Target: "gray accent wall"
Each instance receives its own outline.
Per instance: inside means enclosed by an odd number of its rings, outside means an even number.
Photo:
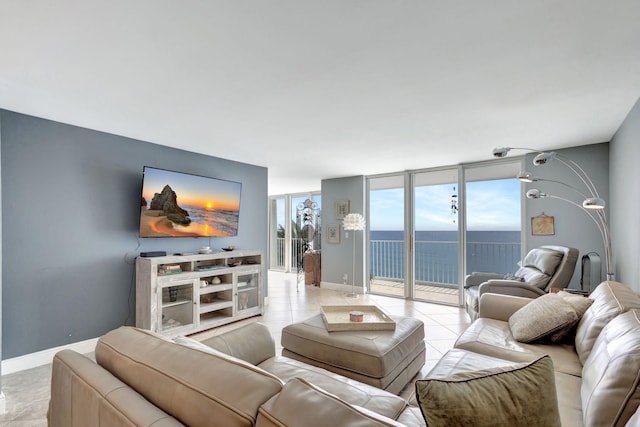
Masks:
[[[365,189],[366,181],[364,176],[349,177],[323,180],[321,184],[322,198],[322,205],[321,222],[325,228],[322,235],[322,255],[321,260],[322,286],[330,286],[334,284],[343,285],[343,274],[348,274],[347,288],[351,289],[353,264],[353,239],[355,234],[356,251],[355,256],[355,286],[361,289],[357,293],[362,293],[364,270],[364,245],[365,239],[364,232],[349,232],[349,238],[346,238],[344,229],[342,227],[342,221],[335,218],[334,204],[337,200],[350,200],[350,213],[361,213],[367,218],[365,198],[366,193]],[[327,243],[326,238],[326,226],[332,224],[340,224],[341,238],[339,244]]]
[[[135,324],[135,293],[134,260],[140,251],[193,252],[205,244],[217,249],[227,245],[260,250],[267,254],[267,169],[256,166],[203,155],[6,111],[0,110],[2,209],[2,302],[2,357],[9,358],[97,337],[118,326]],[[238,236],[225,238],[173,238],[139,239],[138,235],[143,165],[235,181],[243,183]]]
[[[617,280],[627,284],[635,290],[640,292],[640,220],[640,165],[640,99],[632,109],[610,143],[610,204],[612,237],[614,260],[616,266]]]

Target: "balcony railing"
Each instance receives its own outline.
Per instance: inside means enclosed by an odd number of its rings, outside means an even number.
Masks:
[[[415,241],[415,279],[417,283],[430,284],[452,287],[458,287],[458,242],[452,241]],[[517,264],[520,259],[520,243],[488,242],[467,242],[467,272],[478,271],[509,273],[514,273],[518,267]],[[381,279],[404,280],[405,246],[404,241],[392,240],[370,240],[370,267],[372,276]],[[292,251],[291,270],[295,271],[301,261],[303,243],[301,239],[292,239]],[[276,257],[276,267],[285,268],[285,238],[277,238]]]
[[[302,239],[298,238],[293,238],[291,244],[292,248],[291,255],[292,258],[290,267],[291,271],[296,271],[298,267],[302,261],[302,257],[304,253],[304,244]],[[285,268],[285,238],[276,238],[276,267]]]
[[[422,283],[458,287],[458,242],[452,241],[415,241],[415,277],[416,283]],[[486,242],[467,242],[467,272],[480,271],[512,273],[518,268],[517,263],[520,259],[520,243]],[[405,249],[405,242],[394,240],[370,240],[370,267],[372,277],[395,280],[404,280]]]

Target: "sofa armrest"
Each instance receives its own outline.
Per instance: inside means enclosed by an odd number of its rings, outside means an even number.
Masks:
[[[487,318],[504,321],[508,321],[510,316],[525,305],[532,301],[532,299],[517,296],[496,294],[490,293],[486,293],[480,296],[479,313],[479,318]]]
[[[536,298],[545,294],[546,292],[536,287],[520,281],[514,280],[490,280],[480,285],[478,293],[480,297],[483,293],[493,293],[517,296],[528,298]]]
[[[485,272],[473,272],[465,277],[465,283],[464,287],[468,288],[472,286],[477,286],[489,280],[496,279],[504,279],[504,274]]]
[[[243,360],[257,366],[261,363],[270,358],[275,357],[275,343],[272,335],[268,328],[263,324],[255,322],[205,340],[200,342],[219,351]]]
[[[184,426],[179,421],[151,403],[144,397],[105,369],[83,355],[67,349],[60,351],[54,356],[52,364],[51,395],[47,417],[49,427],[64,427],[74,425],[94,426],[92,425],[129,426],[133,425],[140,426],[169,427]]]

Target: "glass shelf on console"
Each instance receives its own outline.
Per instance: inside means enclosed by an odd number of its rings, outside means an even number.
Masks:
[[[194,293],[193,282],[189,281],[181,284],[175,284],[171,286],[166,286],[161,288],[161,318],[159,324],[160,332],[178,328],[190,329],[194,326],[195,320],[193,304],[194,298]]]
[[[237,281],[237,303],[236,307],[238,311],[248,310],[259,306],[259,294],[258,285],[260,282],[260,272],[255,272],[238,274]]]

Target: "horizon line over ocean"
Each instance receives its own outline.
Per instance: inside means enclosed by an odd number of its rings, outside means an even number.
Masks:
[[[491,242],[498,243],[520,243],[521,239],[521,231],[489,230],[479,230],[475,231],[467,231],[467,242],[476,242],[487,243]],[[420,241],[457,242],[458,238],[458,232],[447,230],[420,230],[415,232],[416,240]],[[404,240],[404,232],[400,230],[370,230],[370,240],[383,240],[400,241]]]

